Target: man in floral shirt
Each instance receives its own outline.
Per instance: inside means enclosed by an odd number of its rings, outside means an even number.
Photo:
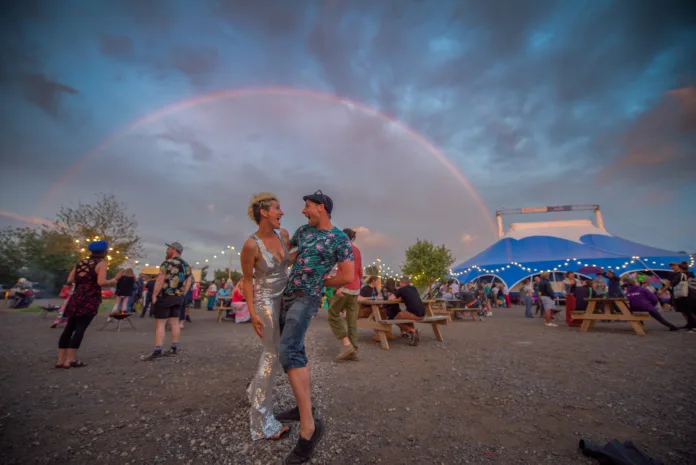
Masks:
[[[190,266],[181,256],[184,247],[178,242],[167,244],[166,258],[160,267],[160,272],[155,282],[153,293],[150,297],[152,304],[152,312],[156,321],[155,348],[150,355],[141,357],[145,361],[151,361],[159,359],[164,355],[177,356],[180,331],[179,316],[185,296],[191,286],[193,280]],[[170,323],[172,342],[170,350],[163,354],[163,346],[165,334],[166,322]]]
[[[353,281],[354,259],[351,243],[347,235],[331,223],[332,199],[319,191],[304,197],[305,205],[302,213],[308,218],[308,223],[297,230],[290,241],[291,247],[297,247],[284,296],[280,320],[281,336],[279,346],[280,362],[288,376],[298,406],[275,416],[279,421],[300,421],[300,436],[297,444],[285,461],[290,464],[309,462],[324,432],[322,421],[314,418],[310,393],[310,379],[304,343],[305,335],[313,316],[318,312],[321,302],[323,287],[339,288]],[[336,276],[329,277],[332,269],[337,266]]]

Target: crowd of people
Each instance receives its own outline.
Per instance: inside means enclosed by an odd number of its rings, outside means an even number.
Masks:
[[[519,288],[519,302],[525,306],[524,316],[528,318],[542,317],[546,326],[558,327],[559,313],[565,310],[565,323],[570,326],[580,326],[581,322],[572,318],[572,312],[578,310],[586,310],[589,298],[627,298],[629,309],[633,312],[647,312],[654,319],[672,331],[681,329],[696,333],[696,280],[686,261],[679,263],[670,263],[671,272],[668,279],[661,279],[653,273],[650,279],[645,279],[645,275],[628,274],[621,277],[611,270],[597,272],[594,279],[579,279],[573,271],[566,272],[562,292],[556,292],[551,282],[549,272],[542,272],[533,279],[527,278],[521,281]],[[495,283],[490,285],[485,279],[463,285],[453,279],[439,285],[436,297],[444,299],[457,299],[476,306],[480,309],[479,315],[492,316],[492,308],[499,307],[509,308],[511,303],[510,293],[505,283]],[[666,320],[661,313],[673,309],[682,314],[685,320],[685,326],[678,327]],[[565,300],[564,308],[558,306],[559,296]],[[613,313],[620,313],[618,307],[614,306]]]
[[[376,276],[363,277],[361,253],[354,243],[357,234],[351,229],[340,230],[332,224],[333,200],[320,191],[304,196],[303,214],[308,221],[291,235],[281,227],[283,212],[275,195],[265,192],[252,197],[247,214],[258,228],[245,242],[241,252],[242,277],[236,285],[230,280],[208,286],[208,309],[229,301],[230,312],[244,314],[261,341],[263,349],[254,378],[247,387],[250,410],[250,431],[253,439],[277,440],[288,435],[288,422],[299,422],[299,440],[283,463],[308,463],[326,429],[312,405],[308,361],[304,341],[310,323],[321,307],[323,298],[328,300],[329,327],[340,345],[337,361],[358,361],[357,319],[368,316],[372,306],[359,304],[366,300],[381,300],[380,318],[396,320],[403,336],[412,345],[418,345],[420,335],[413,322],[425,317],[425,308],[418,291],[407,277],[382,281]],[[64,307],[65,327],[60,337],[56,368],[77,368],[87,366],[76,357],[85,333],[102,303],[102,286],[116,286],[116,301],[113,312],[134,312],[133,303],[143,296],[144,302],[141,318],[148,312],[156,321],[154,350],[141,360],[150,361],[178,354],[182,323],[191,301],[200,298],[200,287],[194,282],[190,265],[182,258],[183,246],[176,241],[166,245],[166,257],[156,278],[146,281],[128,269],[119,271],[113,279],[106,279],[108,242],[96,241],[89,245],[90,257],[78,262],[67,281],[75,286]],[[658,321],[673,330],[678,329],[659,315],[660,291],[654,292],[628,275],[622,279],[610,271],[598,274],[596,280],[580,281],[569,271],[563,284],[567,310],[582,309],[593,295],[626,296],[633,311],[647,311]],[[440,285],[438,296],[447,299],[460,299],[478,307],[481,315],[491,316],[493,308],[511,306],[510,291],[504,283],[489,284],[485,281],[463,285],[453,280]],[[686,319],[686,329],[696,333],[696,279],[686,263],[671,264],[674,273],[666,285],[674,306]],[[549,273],[541,273],[532,284],[528,278],[521,283],[520,296],[527,317],[532,318],[533,301],[547,326],[556,326],[557,296],[549,280]],[[273,384],[281,369],[287,376],[297,404],[291,409],[274,414]],[[165,328],[168,324],[171,330],[171,345],[164,351]],[[573,324],[568,312],[566,323]],[[329,290],[333,297],[326,299]]]

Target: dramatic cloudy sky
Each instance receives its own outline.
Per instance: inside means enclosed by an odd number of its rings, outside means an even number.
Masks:
[[[271,190],[280,197],[288,230],[301,224],[302,195],[321,189],[335,200],[335,224],[360,228],[359,241],[369,262],[378,256],[397,266],[407,245],[419,237],[447,244],[460,262],[496,240],[490,214],[500,207],[599,203],[610,232],[640,242],[675,250],[696,250],[696,11],[687,1],[611,0],[581,1],[523,0],[461,1],[147,0],[3,1],[0,62],[0,226],[52,218],[60,205],[93,201],[95,192],[115,193],[137,217],[147,253],[142,262],[160,260],[163,241],[180,240],[191,262],[218,254],[214,264],[225,265],[218,252],[227,244],[239,246],[254,226],[246,217],[247,200],[254,192]]]

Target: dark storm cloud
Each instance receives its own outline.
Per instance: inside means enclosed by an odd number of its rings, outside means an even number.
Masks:
[[[56,118],[60,116],[60,108],[63,98],[67,95],[75,95],[79,93],[76,89],[64,84],[49,78],[43,74],[37,73],[23,76],[21,81],[25,97],[28,101],[42,109],[48,114]]]
[[[600,178],[603,182],[622,174],[630,183],[639,181],[655,183],[692,182],[696,179],[696,86],[669,91],[656,105],[645,112],[622,134],[617,137],[619,155],[603,173]]]

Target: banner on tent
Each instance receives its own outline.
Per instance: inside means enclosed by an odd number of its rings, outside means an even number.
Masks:
[[[591,208],[598,208],[594,205],[591,206],[587,205],[566,205],[562,206],[555,206],[535,207],[523,208],[518,211],[524,213],[538,213],[555,212],[559,212],[581,210],[587,210]],[[515,212],[515,210],[509,210],[505,213],[511,213]]]

